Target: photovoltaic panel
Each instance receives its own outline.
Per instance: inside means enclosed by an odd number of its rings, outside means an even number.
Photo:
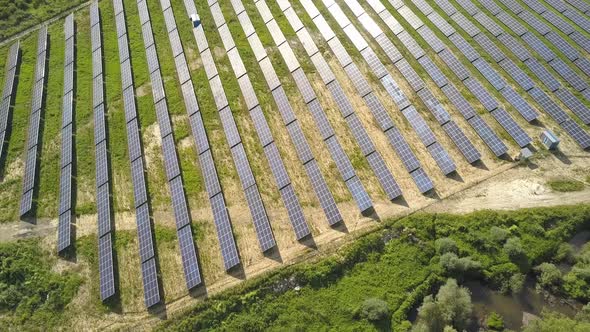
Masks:
[[[392,200],[402,195],[402,191],[389,170],[380,154],[378,152],[374,152],[366,157],[369,164],[374,172],[389,200]]]
[[[495,100],[492,96],[479,82],[472,78],[469,78],[464,81],[465,86],[469,89],[474,96],[479,100],[486,110],[491,111],[497,108],[499,103]]]
[[[239,54],[237,48],[232,48],[227,52],[228,58],[229,59],[236,78],[239,78],[246,74],[246,70]]]
[[[145,204],[141,204],[143,205],[138,206],[136,212],[138,240],[139,240],[139,250],[140,258],[142,263],[151,259],[154,257],[153,241],[148,206]]]
[[[68,164],[72,163],[72,124],[68,124],[67,126],[63,128],[62,133],[62,140],[61,163],[62,166],[68,165]]]
[[[410,173],[420,192],[424,194],[425,193],[435,188],[431,180],[426,173],[422,168],[419,168]]]
[[[479,152],[463,132],[459,127],[454,121],[450,121],[444,125],[443,124],[443,128],[448,135],[469,163],[473,163],[481,159],[481,155]]]
[[[443,92],[458,111],[462,114],[465,119],[469,119],[477,114],[473,108],[454,86],[448,85],[442,88]]]
[[[140,158],[142,153],[140,140],[139,133],[139,127],[136,118],[132,119],[127,125],[127,141],[130,161],[134,161],[139,158]]]
[[[177,230],[178,241],[179,239],[179,245],[187,289],[192,289],[201,284],[201,278],[197,260],[196,251],[192,236],[191,227],[184,227]]]
[[[107,155],[107,151],[106,142],[103,141],[96,146],[96,186],[100,186],[107,182],[108,182],[108,172]]]
[[[385,109],[383,105],[375,95],[376,94],[370,93],[363,98],[365,102],[371,111],[377,123],[382,131],[386,131],[395,126],[391,118]]]
[[[228,101],[222,86],[221,80],[219,76],[215,76],[209,80],[209,84],[214,97],[215,103],[217,107],[218,111],[224,108],[229,105]]]
[[[173,31],[176,26],[176,22],[174,16],[173,10],[172,9],[168,9],[163,11],[164,17],[166,24],[167,28],[167,32]]]
[[[497,157],[499,157],[507,153],[508,149],[506,146],[493,130],[480,116],[476,115],[468,120],[469,123],[484,142]]]
[[[446,49],[446,45],[443,43],[441,39],[437,37],[431,29],[426,26],[422,26],[421,28],[417,30],[418,32],[422,37],[435,52],[436,53],[438,53]]]
[[[142,158],[139,158],[131,162],[132,179],[134,191],[134,199],[136,208],[141,205],[147,202],[147,196],[145,184],[145,176],[143,162]]]
[[[181,87],[187,113],[191,116],[195,114],[195,113],[199,111],[199,107],[194,90],[194,85],[193,87],[192,81],[186,81]]]
[[[451,15],[458,11],[457,10],[453,4],[452,4],[447,0],[437,0],[436,3],[446,14],[450,16]]]
[[[474,65],[487,80],[493,85],[496,90],[500,90],[505,87],[505,82],[491,66],[484,60],[481,58],[473,62]]]
[[[296,235],[296,239],[300,240],[307,236],[311,233],[305,221],[305,216],[304,216],[298,199],[291,185],[287,185],[287,186],[281,189],[280,192],[289,216],[290,221]]]
[[[356,114],[352,114],[345,119],[352,133],[364,156],[367,156],[375,151],[374,145]]]
[[[506,59],[500,62],[500,66],[515,80],[518,85],[526,91],[530,90],[535,86],[534,83],[530,77],[516,65],[511,59]]]
[[[477,27],[468,19],[460,13],[458,12],[454,14],[450,17],[471,37],[473,37],[481,32],[481,30]]]
[[[219,113],[219,114],[225,135],[230,148],[232,148],[241,142],[241,138],[237,129],[237,127],[233,118],[232,112],[229,107],[224,107]]]
[[[162,145],[163,155],[165,170],[167,175],[168,181],[170,181],[180,175],[180,169],[178,163],[178,158],[176,154],[175,146],[174,142],[174,138],[171,134],[162,139]]]
[[[544,83],[550,91],[555,91],[561,87],[561,85],[548,70],[535,59],[531,58],[525,61],[525,63],[527,66],[537,77],[538,82]]]
[[[237,16],[241,26],[242,26],[244,33],[246,37],[250,37],[254,32],[255,34],[255,30],[249,18],[247,13],[242,12],[237,15]],[[241,5],[241,1],[239,1],[240,3]]]
[[[100,296],[102,301],[103,301],[111,297],[115,294],[114,274],[113,270],[112,243],[110,234],[99,238],[99,268]]]
[[[463,37],[458,34],[454,34],[449,38],[453,43],[470,62],[472,62],[479,58],[479,55],[475,50]]]
[[[423,57],[418,60],[418,61],[434,81],[437,86],[441,87],[445,86],[448,82],[445,76],[440,70],[437,65],[433,63],[431,59],[428,57]]]
[[[410,35],[407,31],[404,31],[397,35],[397,36],[404,45],[416,60],[422,57],[425,53],[424,51]]]
[[[199,159],[202,173],[207,191],[211,195],[210,198],[218,193],[222,191],[220,186],[218,177],[213,160],[212,155],[210,149],[201,154]],[[223,198],[220,202],[223,203]]]
[[[330,225],[334,225],[342,221],[342,217],[338,209],[335,201],[320,171],[316,161],[313,160],[305,164],[305,167],[310,180],[314,187],[320,203]]]
[[[569,37],[577,44],[583,49],[587,52],[590,53],[590,39],[589,39],[584,35],[578,31],[573,32]]]
[[[545,35],[551,31],[551,28],[536,17],[531,13],[527,11],[522,12],[518,15],[522,19],[535,30],[539,33],[544,36]]]
[[[179,56],[175,58],[175,65],[176,63],[177,72],[180,84],[183,85],[183,84],[191,79],[189,69],[187,65],[187,63],[184,57],[185,56]]]
[[[588,86],[587,82],[582,79],[564,62],[560,59],[556,58],[550,64],[553,69],[569,83],[572,87],[578,91],[581,91],[587,88]]]
[[[581,57],[574,61],[574,63],[582,72],[588,76],[590,76],[590,60],[589,60],[586,58]]]
[[[374,52],[369,48],[364,49],[366,50],[361,51],[361,54],[371,69],[375,76],[379,79],[380,79],[387,75],[388,73],[387,69],[385,67]]]
[[[111,224],[111,215],[109,189],[109,185],[105,184],[97,187],[96,194],[97,213],[98,227],[98,236],[101,237],[108,233],[112,231]]]
[[[448,50],[444,50],[438,54],[451,70],[451,71],[457,75],[460,80],[464,80],[471,76],[470,74],[463,64]]]
[[[60,215],[58,219],[58,230],[57,249],[58,254],[71,246],[71,215],[70,211],[68,211]]]
[[[551,50],[544,44],[535,36],[531,33],[527,33],[521,37],[535,52],[537,52],[547,63],[556,57],[555,53]]]
[[[559,35],[553,31],[544,36],[571,61],[577,60],[580,56],[579,52]]]
[[[482,5],[494,15],[497,15],[503,12],[505,12],[493,1],[495,0],[479,0],[480,4]]]
[[[355,172],[347,156],[338,141],[336,137],[333,136],[325,140],[326,145],[344,181],[345,181],[355,176]]]
[[[368,194],[360,181],[358,177],[354,176],[346,181],[346,184],[353,198],[356,202],[359,209],[362,212],[366,211],[372,208],[373,205]]]
[[[520,147],[524,147],[532,142],[532,140],[512,118],[504,109],[499,108],[490,113],[494,116],[494,117],[502,126],[516,142]]]
[[[404,110],[402,112],[410,124],[414,129],[424,145],[428,146],[436,142],[436,137],[422,117],[412,105]]]
[[[403,60],[398,61],[395,65],[404,77],[408,82],[414,91],[418,91],[425,87],[424,81],[420,78],[416,72],[405,59],[401,59]]]
[[[291,123],[296,119],[288,100],[284,90],[281,85],[280,87],[275,88],[272,92],[273,97],[277,105],[277,107],[282,117],[284,123],[287,125]]]
[[[524,99],[511,88],[507,87],[507,88],[502,90],[502,94],[506,99],[521,115],[527,122],[531,122],[539,117],[539,115]]]
[[[446,151],[438,142],[434,142],[433,144],[428,146],[427,148],[429,152],[443,173],[444,175],[448,175],[456,170],[456,167],[451,157]]]
[[[239,176],[243,188],[245,189],[255,185],[254,177],[251,170],[250,165],[245,152],[242,144],[241,143],[231,148],[232,155],[235,163],[236,170]]]
[[[511,30],[519,36],[521,36],[528,32],[527,28],[526,28],[509,14],[504,11],[497,15],[497,18]],[[494,0],[490,0],[491,3]]]
[[[428,89],[423,89],[417,93],[418,95],[425,105],[427,106],[431,113],[435,118],[441,125],[449,121],[450,121],[450,116],[439,101],[436,99]]]
[[[499,62],[506,58],[504,52],[499,49],[485,34],[480,34],[473,38],[487,53],[489,53],[495,62]]]
[[[406,96],[401,90],[397,84],[389,74],[380,79],[382,84],[385,89],[394,101],[400,110],[402,110],[410,106],[410,102]]]
[[[543,110],[549,114],[557,123],[561,123],[569,119],[569,116],[546,95],[543,91],[536,87],[529,91],[529,93],[536,101],[538,103],[542,106]]]
[[[279,190],[290,184],[290,179],[288,175],[276,145],[277,144],[272,143],[264,147],[264,152],[266,156],[271,170],[274,176],[277,186]]]
[[[144,294],[144,300],[146,307],[150,308],[160,302],[160,298],[156,267],[155,258],[152,258],[142,263],[142,271]]]
[[[274,140],[271,132],[260,106],[257,106],[250,111],[250,116],[253,122],[261,144],[264,147],[273,142]]]
[[[574,28],[564,20],[551,11],[546,11],[540,16],[542,16],[554,26],[561,31],[567,35],[568,35],[574,32]]]
[[[585,131],[573,120],[569,119],[561,124],[564,129],[583,149],[588,149],[590,146],[590,135]]]
[[[275,71],[269,58],[267,57],[260,61],[259,64],[263,73],[264,76],[271,91],[275,89],[280,86],[281,83]]]
[[[349,116],[355,112],[351,103],[346,96],[342,88],[339,83],[340,82],[335,81],[328,84],[327,86],[343,117],[345,118]]]
[[[590,124],[590,110],[577,98],[570,92],[566,89],[562,88],[555,91],[556,96],[575,114],[586,124]]]
[[[276,246],[276,245],[264,206],[257,187],[256,186],[252,186],[244,190],[245,195],[249,205],[257,235],[261,250],[264,252]]]
[[[358,68],[356,64],[350,64],[343,68],[347,74],[357,90],[359,96],[363,97],[372,92],[372,88],[369,86],[368,82]]]

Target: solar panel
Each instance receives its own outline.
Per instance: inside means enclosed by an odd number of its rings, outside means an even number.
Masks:
[[[397,35],[400,40],[416,60],[422,57],[425,53],[424,51],[407,31],[404,31]]]
[[[532,58],[525,61],[525,63],[530,70],[537,76],[538,81],[544,83],[550,91],[555,91],[561,87],[561,85],[547,69],[543,66],[535,59]]]
[[[362,56],[365,60],[371,69],[375,76],[379,79],[383,78],[384,76],[388,74],[388,71],[371,48],[367,48],[360,52]]]
[[[201,284],[201,278],[197,260],[195,247],[192,236],[191,227],[189,226],[177,230],[177,234],[179,241],[179,245],[187,289],[192,289],[197,286]]]
[[[539,117],[539,115],[525,100],[510,87],[507,87],[501,91],[502,94],[506,99],[521,115],[527,122],[531,122]]]
[[[574,32],[574,28],[564,20],[551,11],[547,11],[540,15],[542,16],[554,26],[561,31],[567,35],[568,35]]]
[[[267,57],[265,58],[259,62],[259,66],[260,66],[264,76],[271,91],[275,89],[279,86],[281,85],[281,83],[275,71],[269,58]]]
[[[575,114],[586,124],[590,124],[590,110],[577,98],[570,92],[566,89],[562,88],[555,91],[556,96]]]
[[[234,120],[231,109],[228,107],[224,107],[219,113],[219,114],[225,135],[230,148],[232,148],[241,142],[241,138]]]
[[[423,102],[428,108],[437,121],[442,125],[450,120],[450,116],[442,105],[432,94],[428,89],[423,89],[417,93],[418,95]]]
[[[229,105],[228,101],[223,88],[220,77],[219,76],[215,76],[209,80],[209,84],[214,97],[215,103],[216,105],[218,110],[220,110],[224,108]]]
[[[288,68],[291,73],[300,67],[299,63],[288,42],[285,42],[278,47],[278,48],[282,56],[284,61]]]
[[[466,120],[476,115],[475,111],[471,105],[459,92],[453,85],[448,85],[444,87],[443,86],[442,90],[449,100],[454,106],[463,116]]]
[[[389,200],[392,200],[402,195],[402,191],[391,173],[387,167],[381,155],[377,152],[372,153],[366,157],[368,162]]]
[[[469,0],[457,0],[457,3],[466,11],[472,16],[476,14],[480,10]]]
[[[135,206],[137,207],[147,202],[147,196],[145,184],[145,178],[143,162],[141,158],[138,158],[131,163],[132,179],[134,191],[134,196]]]
[[[192,82],[190,80],[186,82],[181,87],[187,113],[187,114],[192,115],[199,111],[199,107],[194,90],[194,88]]]
[[[46,74],[46,52],[44,51],[38,55],[37,61],[35,71],[36,69],[36,74],[35,78],[37,82],[44,78]]]
[[[433,144],[427,147],[428,150],[431,155],[445,176],[456,171],[456,167],[453,160],[443,147],[437,142],[434,142]]]
[[[574,62],[574,63],[582,72],[588,76],[590,76],[590,60],[589,60],[586,58],[580,58],[575,61]]]
[[[530,90],[535,86],[534,83],[530,77],[516,65],[511,59],[506,59],[500,62],[500,66],[515,80],[518,85],[526,91]]]
[[[63,214],[59,216],[58,227],[57,253],[59,253],[70,247],[71,243],[71,215],[69,212]]]
[[[359,96],[363,97],[372,92],[372,88],[369,85],[366,79],[355,64],[350,64],[343,68],[350,80],[354,85],[356,89]]]
[[[147,204],[143,204],[138,206],[136,210],[137,230],[138,234],[139,246],[139,252],[140,258],[142,263],[147,261],[153,258],[154,254],[152,232],[150,223],[149,210]]]
[[[534,1],[528,0],[524,0],[523,2],[529,7],[535,11],[536,13],[540,14],[546,11],[548,9],[543,5],[533,0]]]
[[[506,56],[503,51],[502,51],[484,34],[480,34],[473,38],[487,53],[491,55],[491,56],[495,62],[499,62],[506,58]]]
[[[419,168],[410,173],[420,192],[421,193],[423,194],[435,188],[431,180],[426,173],[422,168]]]
[[[546,95],[543,91],[536,87],[529,92],[532,97],[540,104],[544,111],[548,113],[557,123],[562,123],[570,117]]]
[[[61,161],[62,161],[61,165],[64,166],[69,164],[72,163],[72,126],[73,125],[69,124],[62,130],[62,146]]]
[[[481,32],[481,30],[477,27],[469,20],[459,12],[457,12],[450,17],[471,37],[473,37]]]
[[[156,267],[155,258],[152,258],[142,263],[142,271],[144,294],[144,299],[145,305],[149,308],[159,303],[160,301],[159,287],[158,283]]]
[[[335,35],[333,31],[326,21],[323,16],[320,15],[312,19],[314,22],[319,31],[324,38],[325,40],[330,41],[335,37]]]
[[[164,165],[168,180],[170,181],[180,175],[180,169],[178,163],[178,158],[176,152],[173,135],[168,135],[162,139],[162,146]]]
[[[428,146],[436,142],[436,138],[431,130],[425,121],[422,117],[412,105],[404,110],[402,112],[410,124],[414,129],[416,133],[424,145]]]
[[[115,294],[114,273],[112,251],[112,245],[111,236],[107,235],[99,238],[98,244],[99,248],[99,263],[98,261],[99,269],[99,281],[100,295],[102,302],[109,298]]]
[[[532,142],[532,139],[524,131],[512,118],[504,109],[498,108],[491,113],[498,122],[509,134],[516,142],[520,147],[524,147]]]
[[[298,30],[297,35],[301,43],[309,56],[317,53],[319,51],[316,45],[308,31],[304,29],[299,31]]]
[[[414,3],[419,9],[420,11],[426,15],[427,15],[433,11],[432,7],[424,0],[415,0]]]
[[[71,187],[72,165],[70,164],[64,166],[61,170],[60,175],[59,210],[60,215],[67,211],[71,209],[72,205],[71,204]]]
[[[395,65],[404,77],[408,82],[414,91],[418,91],[422,89],[425,85],[424,81],[420,78],[416,72],[405,59],[401,59],[403,60],[398,61]]]
[[[579,46],[587,52],[590,53],[590,39],[588,39],[588,38],[578,31],[574,31],[569,37]]]
[[[535,30],[539,33],[544,36],[545,35],[551,31],[551,28],[536,17],[531,13],[527,11],[522,12],[518,15],[522,19]]]
[[[333,136],[325,140],[326,145],[344,181],[345,181],[355,176],[355,172],[350,161],[341,146],[336,137]]]
[[[515,33],[519,36],[521,36],[528,32],[528,29],[526,28],[519,22],[506,12],[501,12],[501,13],[497,15],[498,20],[500,21],[507,26],[509,30],[513,31]]]
[[[573,120],[569,119],[561,124],[564,129],[583,149],[588,149],[590,146],[590,135],[585,131]]]
[[[422,66],[428,73],[435,83],[439,88],[445,86],[448,82],[445,75],[441,72],[437,65],[433,63],[431,59],[428,57],[422,57],[422,58],[417,61],[422,65]]]
[[[388,27],[396,35],[402,32],[404,29],[398,21],[387,11],[383,11],[379,14],[381,18],[381,19]]]
[[[283,121],[286,125],[292,123],[296,119],[291,107],[284,90],[281,85],[272,91],[273,98],[274,98],[277,105],[278,110],[282,117]]]
[[[447,48],[440,38],[437,37],[431,29],[426,26],[424,26],[417,30],[417,31],[428,44],[435,52],[435,53],[439,53],[445,49]]]
[[[163,11],[165,21],[167,28],[167,32],[169,32],[175,29],[176,27],[176,22],[174,16],[173,10],[170,8],[167,9]]]
[[[564,78],[572,87],[578,91],[581,91],[587,88],[588,86],[587,82],[581,78],[564,62],[560,59],[556,58],[550,64],[553,69],[558,72],[558,74]]]
[[[503,10],[493,1],[495,0],[479,0],[480,4],[482,5],[494,15],[497,15],[503,12]]]
[[[549,42],[550,42],[571,61],[577,60],[580,56],[579,52],[558,34],[552,31],[545,36]]]
[[[73,91],[68,91],[64,96],[62,99],[63,102],[62,107],[62,128],[66,126],[72,122],[73,108]]]
[[[502,90],[505,86],[505,82],[491,66],[484,60],[480,58],[473,62],[474,65],[486,79],[493,85],[496,90]]]
[[[457,10],[453,4],[452,4],[447,0],[435,0],[436,4],[449,16],[455,13]]]
[[[388,57],[391,62],[391,63],[395,63],[404,57],[402,55],[400,52],[393,44],[385,34],[382,34],[376,38],[375,39],[376,43],[380,45],[383,50]]]
[[[246,70],[242,61],[239,53],[237,49],[238,48],[233,48],[227,52],[227,55],[233,70],[236,78],[241,78],[245,73],[246,75]]]
[[[260,106],[257,106],[250,111],[250,116],[252,120],[262,146],[265,147],[274,141],[272,134]]]
[[[535,36],[531,33],[527,33],[522,36],[522,39],[542,57],[547,63],[556,57],[555,53],[551,50],[545,45]]]
[[[469,78],[464,81],[465,86],[469,89],[474,96],[479,100],[486,110],[491,111],[497,108],[498,104],[494,98],[479,82],[472,78]]]
[[[222,192],[210,198],[218,239],[220,244],[222,256],[224,261],[224,266],[226,271],[239,264],[240,262],[228,215]]]
[[[398,13],[415,29],[417,29],[423,25],[423,22],[406,6],[402,6],[402,7],[398,9]]]
[[[355,138],[356,141],[360,148],[360,149],[364,156],[371,154],[375,151],[375,147],[371,139],[368,135],[364,127],[359,119],[356,114],[352,114],[345,119],[349,127],[351,132]]]
[[[111,224],[111,215],[109,189],[109,183],[101,186],[97,186],[96,193],[97,214],[98,228],[98,236],[101,237],[108,233],[112,231]]]
[[[243,99],[248,110],[250,110],[255,107],[259,105],[258,99],[255,93],[248,75],[245,75],[238,79],[238,84],[242,93]]]
[[[451,121],[442,126],[447,134],[458,148],[465,158],[470,164],[480,160],[481,156],[480,152],[478,151],[467,137],[460,128],[454,121]]]
[[[359,209],[362,212],[366,211],[372,208],[373,205],[368,194],[366,193],[365,189],[359,179],[355,176],[355,177],[351,178],[346,181],[346,184],[353,198],[356,202]]]
[[[307,236],[311,233],[306,223],[305,218],[298,199],[291,185],[288,185],[283,188],[280,191],[283,201],[285,202],[285,206],[289,215],[290,221],[296,235],[296,239],[300,240]]]
[[[305,103],[309,103],[313,100],[316,99],[316,95],[302,69],[298,67],[298,69],[292,72],[292,76],[302,96]]]
[[[264,206],[256,185],[254,185],[244,190],[245,195],[249,205],[261,250],[264,252],[272,248],[276,245]]]
[[[327,87],[330,91],[331,94],[343,117],[345,118],[354,113],[354,109],[351,103],[346,96],[339,82],[335,81],[328,84]]]
[[[382,84],[385,89],[392,98],[400,110],[402,110],[411,105],[405,94],[401,90],[397,84],[389,74],[381,79]]]
[[[320,171],[316,161],[313,160],[305,164],[306,170],[319,201],[330,225],[336,224],[343,220],[335,201]]]
[[[176,68],[180,84],[183,85],[183,84],[191,79],[189,69],[187,65],[187,63],[184,57],[184,55],[180,55],[175,58],[175,60]]]
[[[498,37],[499,35],[503,33],[503,29],[488,16],[481,12],[480,12],[473,16],[473,18],[492,34],[494,37]]]
[[[463,37],[458,34],[454,34],[448,38],[450,39],[450,40],[469,61],[472,62],[479,58],[479,55],[475,50]]]
[[[507,153],[508,148],[506,146],[498,136],[493,130],[480,116],[476,115],[468,120],[469,123],[484,142],[497,157],[499,157]]]
[[[457,75],[460,80],[464,80],[471,76],[466,68],[449,50],[444,50],[438,54],[451,70],[451,71]]]

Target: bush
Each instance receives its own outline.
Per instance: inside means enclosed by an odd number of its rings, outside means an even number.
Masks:
[[[539,274],[537,280],[539,285],[544,288],[553,289],[561,283],[562,277],[561,271],[553,264],[549,263],[543,263],[536,267],[535,266],[535,271]]]
[[[456,243],[453,239],[447,237],[445,238],[441,238],[436,240],[435,243],[436,252],[440,255],[442,255],[446,253],[457,253],[458,249]]]
[[[440,265],[445,272],[452,275],[459,274],[457,275],[471,274],[475,274],[479,272],[481,268],[481,264],[469,257],[459,258],[456,254],[452,253],[447,253],[442,255],[439,262]]]
[[[387,303],[380,299],[372,298],[364,301],[361,305],[358,311],[359,316],[370,321],[380,321],[388,317],[390,313]]]
[[[517,259],[522,257],[525,256],[525,252],[522,246],[520,239],[516,237],[512,237],[507,240],[503,248],[506,254],[512,259]]]
[[[559,245],[553,259],[557,262],[566,262],[572,264],[575,260],[574,249],[572,245],[566,242],[564,242]]]
[[[486,324],[489,329],[497,331],[500,331],[504,329],[504,324],[503,319],[500,315],[493,311],[487,319]]]
[[[413,331],[423,331],[438,332],[447,331],[447,327],[452,327],[458,330],[462,330],[468,326],[472,312],[471,296],[469,292],[466,288],[460,287],[455,279],[448,279],[446,283],[439,289],[435,299],[430,295],[425,297],[422,305],[418,310],[419,323]]]
[[[490,230],[490,239],[495,242],[498,243],[503,243],[507,238],[510,234],[511,233],[507,230],[496,226],[492,226]]]
[[[513,294],[520,294],[522,291],[524,287],[525,280],[526,276],[520,273],[516,273],[510,277],[509,284],[509,288],[508,286],[509,291]]]
[[[560,192],[567,192],[582,191],[584,188],[584,184],[581,182],[573,180],[565,179],[555,179],[547,182],[547,183],[552,190]]]

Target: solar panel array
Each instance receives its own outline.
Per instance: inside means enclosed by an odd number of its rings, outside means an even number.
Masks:
[[[218,3],[215,1],[210,1],[209,6],[215,20],[216,26],[221,33],[222,40],[227,53],[236,78],[238,82],[247,107],[267,160],[270,166],[271,170],[289,216],[297,240],[300,240],[310,235],[310,230],[307,224],[299,201],[292,188],[291,180],[287,172],[276,145],[269,126],[263,113],[258,99],[253,89],[252,84],[236,47]]]
[[[219,242],[223,256],[225,270],[229,270],[240,263],[235,241],[233,235],[224,197],[222,192],[218,175],[213,159],[199,106],[192,82],[181,42],[179,36],[173,10],[168,1],[160,0],[161,5],[164,15],[171,47],[175,58],[175,62],[187,113],[198,153],[202,174],[205,180],[205,187],[212,209],[213,217]],[[181,228],[177,233],[179,238],[181,252],[186,251],[186,255],[190,257],[195,250],[189,226]],[[198,265],[196,269],[185,270],[185,275],[198,275]],[[183,246],[186,240],[187,246]]]
[[[364,187],[358,179],[352,164],[342,148],[328,119],[310,83],[293,52],[291,47],[278,26],[264,0],[260,0],[255,2],[257,9],[262,16],[267,18],[266,25],[282,57],[285,61],[290,72],[302,97],[331,156],[342,178],[361,212],[365,211],[372,208],[372,203]],[[308,52],[317,53],[315,44],[307,44],[304,46]],[[294,19],[293,14],[289,18]]]
[[[519,41],[503,31],[496,37],[507,49],[512,50],[537,77],[539,81],[544,83],[553,93],[560,100],[575,114],[586,124],[590,123],[590,110],[576,97],[564,87],[560,85],[550,72],[545,69],[538,61],[534,59],[530,53],[523,48]],[[569,115],[562,110],[545,92],[536,87],[532,79],[513,62],[507,57],[498,64],[515,80],[518,85],[526,91],[537,102],[540,107],[560,125],[571,119]],[[516,99],[512,104],[516,107],[527,108],[526,103],[512,90],[504,90],[503,95],[508,99]],[[584,147],[587,140],[584,130],[580,128],[572,138],[581,146]],[[527,30],[519,23],[515,21],[510,25],[506,25],[514,31],[522,29]],[[556,59],[564,72],[570,69],[561,60]],[[496,17],[501,20],[504,20],[500,14],[509,15],[502,10]],[[479,17],[487,17],[491,20],[485,13],[479,11]],[[520,110],[522,115],[527,114],[527,111]],[[484,6],[489,10],[490,8],[484,2]],[[546,36],[554,35],[553,31]],[[562,49],[566,47],[566,45],[562,45]],[[489,50],[489,46],[483,48]]]
[[[264,206],[255,180],[239,134],[219,75],[211,53],[207,39],[202,25],[200,23],[194,30],[196,40],[203,63],[221,120],[224,132],[228,143],[230,147],[235,166],[243,188],[249,208],[252,216],[260,247],[263,252],[273,248],[276,244]],[[186,10],[188,15],[197,14],[196,8],[189,1],[185,1]]]
[[[44,94],[46,73],[47,51],[47,26],[43,25],[40,29],[38,33],[37,57],[34,78],[28,134],[26,145],[25,160],[25,168],[23,180],[23,187],[20,205],[20,214],[21,218],[28,216],[33,210],[34,193],[37,180],[37,161],[38,146],[42,113],[42,109],[44,105]]]
[[[506,89],[510,89],[504,80],[476,50],[463,38],[455,31],[449,39],[495,89],[501,93]],[[457,10],[454,5],[447,0],[437,0],[436,2],[452,20],[483,47],[492,43],[486,36],[478,37],[482,34],[481,30],[477,27],[466,17]],[[466,70],[459,69],[461,73],[466,73],[461,76],[469,76],[462,81],[468,89],[488,111],[493,112],[500,106],[493,96],[488,92],[475,77],[471,76]],[[526,145],[533,141],[512,118],[508,113],[504,111],[509,120],[502,122],[498,121],[508,133],[519,145],[527,141]],[[530,107],[523,106],[524,101],[520,96],[508,93],[511,98],[507,100],[519,113],[526,121],[532,121],[538,117],[538,113]],[[468,1],[461,1],[461,6],[469,8],[470,17],[480,12],[478,8]],[[478,21],[484,25],[490,26],[495,23],[482,17]],[[495,49],[498,60],[506,58],[499,49]],[[462,67],[462,64],[457,61],[452,60],[455,67]],[[444,57],[451,58],[452,54],[449,51]],[[495,25],[492,29],[496,30],[500,27]],[[494,117],[496,120],[505,118]],[[526,140],[521,136],[525,133]],[[450,59],[444,59],[448,64]]]
[[[170,192],[172,205],[174,211],[177,234],[187,289],[192,289],[202,283],[191,229],[190,218],[182,178],[175,146],[174,136],[171,128],[171,124],[166,97],[163,85],[159,62],[154,41],[149,11],[145,0],[138,0],[137,5],[140,13],[142,33],[152,87],[152,91],[162,143],[162,155]]]
[[[66,17],[64,27],[65,48],[64,73],[64,89],[63,93],[61,142],[62,150],[60,176],[60,184],[58,230],[57,249],[58,253],[63,251],[71,246],[72,190],[72,172],[73,162],[72,158],[73,150],[73,140],[72,136],[73,132],[73,120],[74,78],[74,68],[75,64],[74,57],[75,38],[74,31],[74,16],[71,14]]]
[[[387,167],[380,153],[376,151],[374,144],[355,112],[351,103],[345,94],[342,87],[332,71],[307,30],[303,25],[292,7],[287,1],[279,2],[279,6],[299,38],[302,42],[307,53],[323,81],[336,103],[352,134],[373,171],[386,195],[391,201],[401,195],[401,190],[395,179]]]
[[[144,304],[149,308],[159,303],[161,299],[156,266],[156,260],[153,248],[154,242],[151,222],[149,214],[149,203],[147,198],[145,172],[139,127],[139,120],[137,116],[131,61],[129,57],[129,48],[124,8],[122,0],[113,0],[118,36],[119,56],[121,71],[123,101],[126,120],[128,147],[131,165],[131,171],[136,213],[136,220],[139,243],[139,252],[141,260],[141,265],[144,294]],[[106,146],[106,142],[97,145],[97,152],[100,145]],[[140,15],[145,14],[140,8]]]
[[[18,74],[20,61],[20,42],[18,41],[9,48],[5,70],[5,81],[0,99],[0,160],[2,160],[4,156],[4,149],[9,127],[9,123],[8,123],[10,111],[13,101],[13,97],[15,94],[15,79]],[[1,162],[0,165],[4,165]]]
[[[445,130],[450,138],[469,163],[474,163],[480,159],[481,155],[463,132],[454,122],[450,115],[439,101],[424,84],[417,86],[414,84],[410,84],[419,97],[442,127],[444,130],[447,123],[452,122],[455,126],[456,130],[461,132],[461,135],[451,135]],[[447,78],[418,43],[403,27],[394,29],[392,28],[400,25],[389,13],[386,9],[373,3],[369,3],[382,19],[392,32],[396,33],[398,37],[405,36],[399,39],[407,48],[409,44],[416,51],[410,52],[434,82],[438,88],[442,88],[450,83]],[[400,14],[409,22],[414,22],[412,25],[415,29],[420,30],[425,27],[423,23],[407,6],[402,6],[399,10]],[[418,77],[418,75],[405,59],[399,59],[389,58],[393,62],[406,78],[413,77]],[[383,47],[396,49],[392,42],[385,35],[381,29],[377,28],[375,34],[380,40],[379,44]],[[360,10],[361,17],[367,17],[360,22],[367,28],[367,23],[376,24],[368,15],[364,10]],[[434,43],[437,48],[440,44],[444,49],[444,44],[436,42],[437,37],[433,34],[426,33],[429,41]],[[427,12],[432,12],[432,8],[422,1],[420,7]],[[357,0],[346,0],[346,4],[350,6],[358,5]],[[439,160],[438,164],[450,165],[447,161],[442,162]],[[440,158],[441,153],[435,153],[434,157]],[[445,167],[446,171],[453,168]]]

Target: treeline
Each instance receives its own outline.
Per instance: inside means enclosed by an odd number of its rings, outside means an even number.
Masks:
[[[1,41],[19,32],[29,28],[84,2],[84,0],[0,0],[0,41]]]

